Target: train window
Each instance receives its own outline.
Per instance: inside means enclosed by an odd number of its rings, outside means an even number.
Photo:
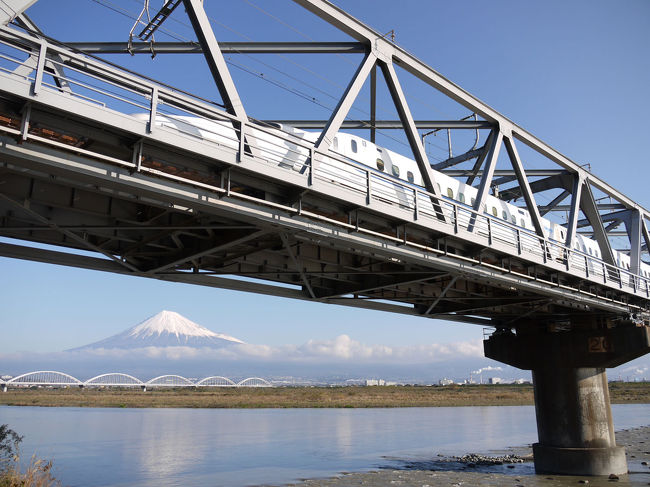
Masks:
[[[492,212],[493,216],[497,217],[498,216],[498,212],[496,207],[492,207]]]
[[[502,218],[507,221],[508,220],[508,216],[506,211],[504,209],[502,212]]]
[[[353,153],[357,153],[358,149],[358,146],[356,140],[352,139],[351,140],[351,149]]]
[[[590,255],[593,255],[592,250],[589,246],[588,251]]]
[[[436,183],[437,187],[439,193],[441,193],[441,187],[439,183]]]
[[[511,219],[512,223],[516,225],[517,223],[516,216],[512,215],[511,214]]]
[[[471,201],[471,206],[474,207],[475,203],[475,199],[473,196],[470,201]]]
[[[414,176],[413,172],[409,171],[407,171],[407,179],[410,183],[414,183]]]
[[[454,196],[452,188],[447,188],[447,196],[452,199],[454,198]]]
[[[366,147],[366,141],[364,140],[362,140],[362,146],[365,147]]]
[[[525,221],[526,220],[522,219],[520,221],[520,226],[522,227],[526,227]]]
[[[400,172],[399,167],[394,164],[392,166],[392,173],[395,177],[399,177],[400,176]]]
[[[460,192],[458,195],[458,199],[461,203],[465,203],[465,198],[464,193]]]
[[[381,158],[377,158],[376,161],[377,169],[383,172],[385,168],[384,162]]]

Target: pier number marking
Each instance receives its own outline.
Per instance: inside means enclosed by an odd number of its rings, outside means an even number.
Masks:
[[[612,346],[611,342],[608,337],[602,336],[595,337],[588,337],[588,349],[590,353],[601,353],[612,352]]]

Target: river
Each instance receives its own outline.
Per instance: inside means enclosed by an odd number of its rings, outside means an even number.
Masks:
[[[0,424],[5,423],[24,437],[21,448],[23,459],[35,454],[40,457],[54,459],[54,474],[64,485],[89,487],[98,486],[244,486],[258,484],[282,484],[305,478],[328,477],[341,472],[362,471],[395,466],[400,460],[429,458],[438,454],[459,455],[469,452],[482,452],[535,442],[537,437],[533,406],[364,409],[138,409],[4,407],[0,408]],[[649,424],[648,405],[612,405],[616,428],[620,429]]]

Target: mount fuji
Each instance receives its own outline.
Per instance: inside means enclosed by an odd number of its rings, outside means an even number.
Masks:
[[[167,347],[180,346],[200,348],[202,347],[221,348],[225,346],[244,343],[243,341],[231,336],[214,332],[197,324],[177,313],[172,311],[163,310],[157,314],[121,333],[87,345],[69,350],[70,351],[77,351],[99,349],[131,349],[149,347]]]

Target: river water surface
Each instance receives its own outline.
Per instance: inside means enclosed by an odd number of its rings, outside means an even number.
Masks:
[[[535,442],[537,437],[533,406],[504,407],[400,408],[382,409],[133,409],[5,407],[0,407],[0,424],[5,423],[24,437],[21,450],[25,459],[32,455],[55,460],[55,476],[68,486],[245,486],[257,484],[282,484],[305,478],[328,477],[338,473],[390,468],[403,460],[433,457],[438,454],[459,455],[469,452],[484,452]],[[616,429],[647,425],[650,421],[647,405],[613,405]]]

